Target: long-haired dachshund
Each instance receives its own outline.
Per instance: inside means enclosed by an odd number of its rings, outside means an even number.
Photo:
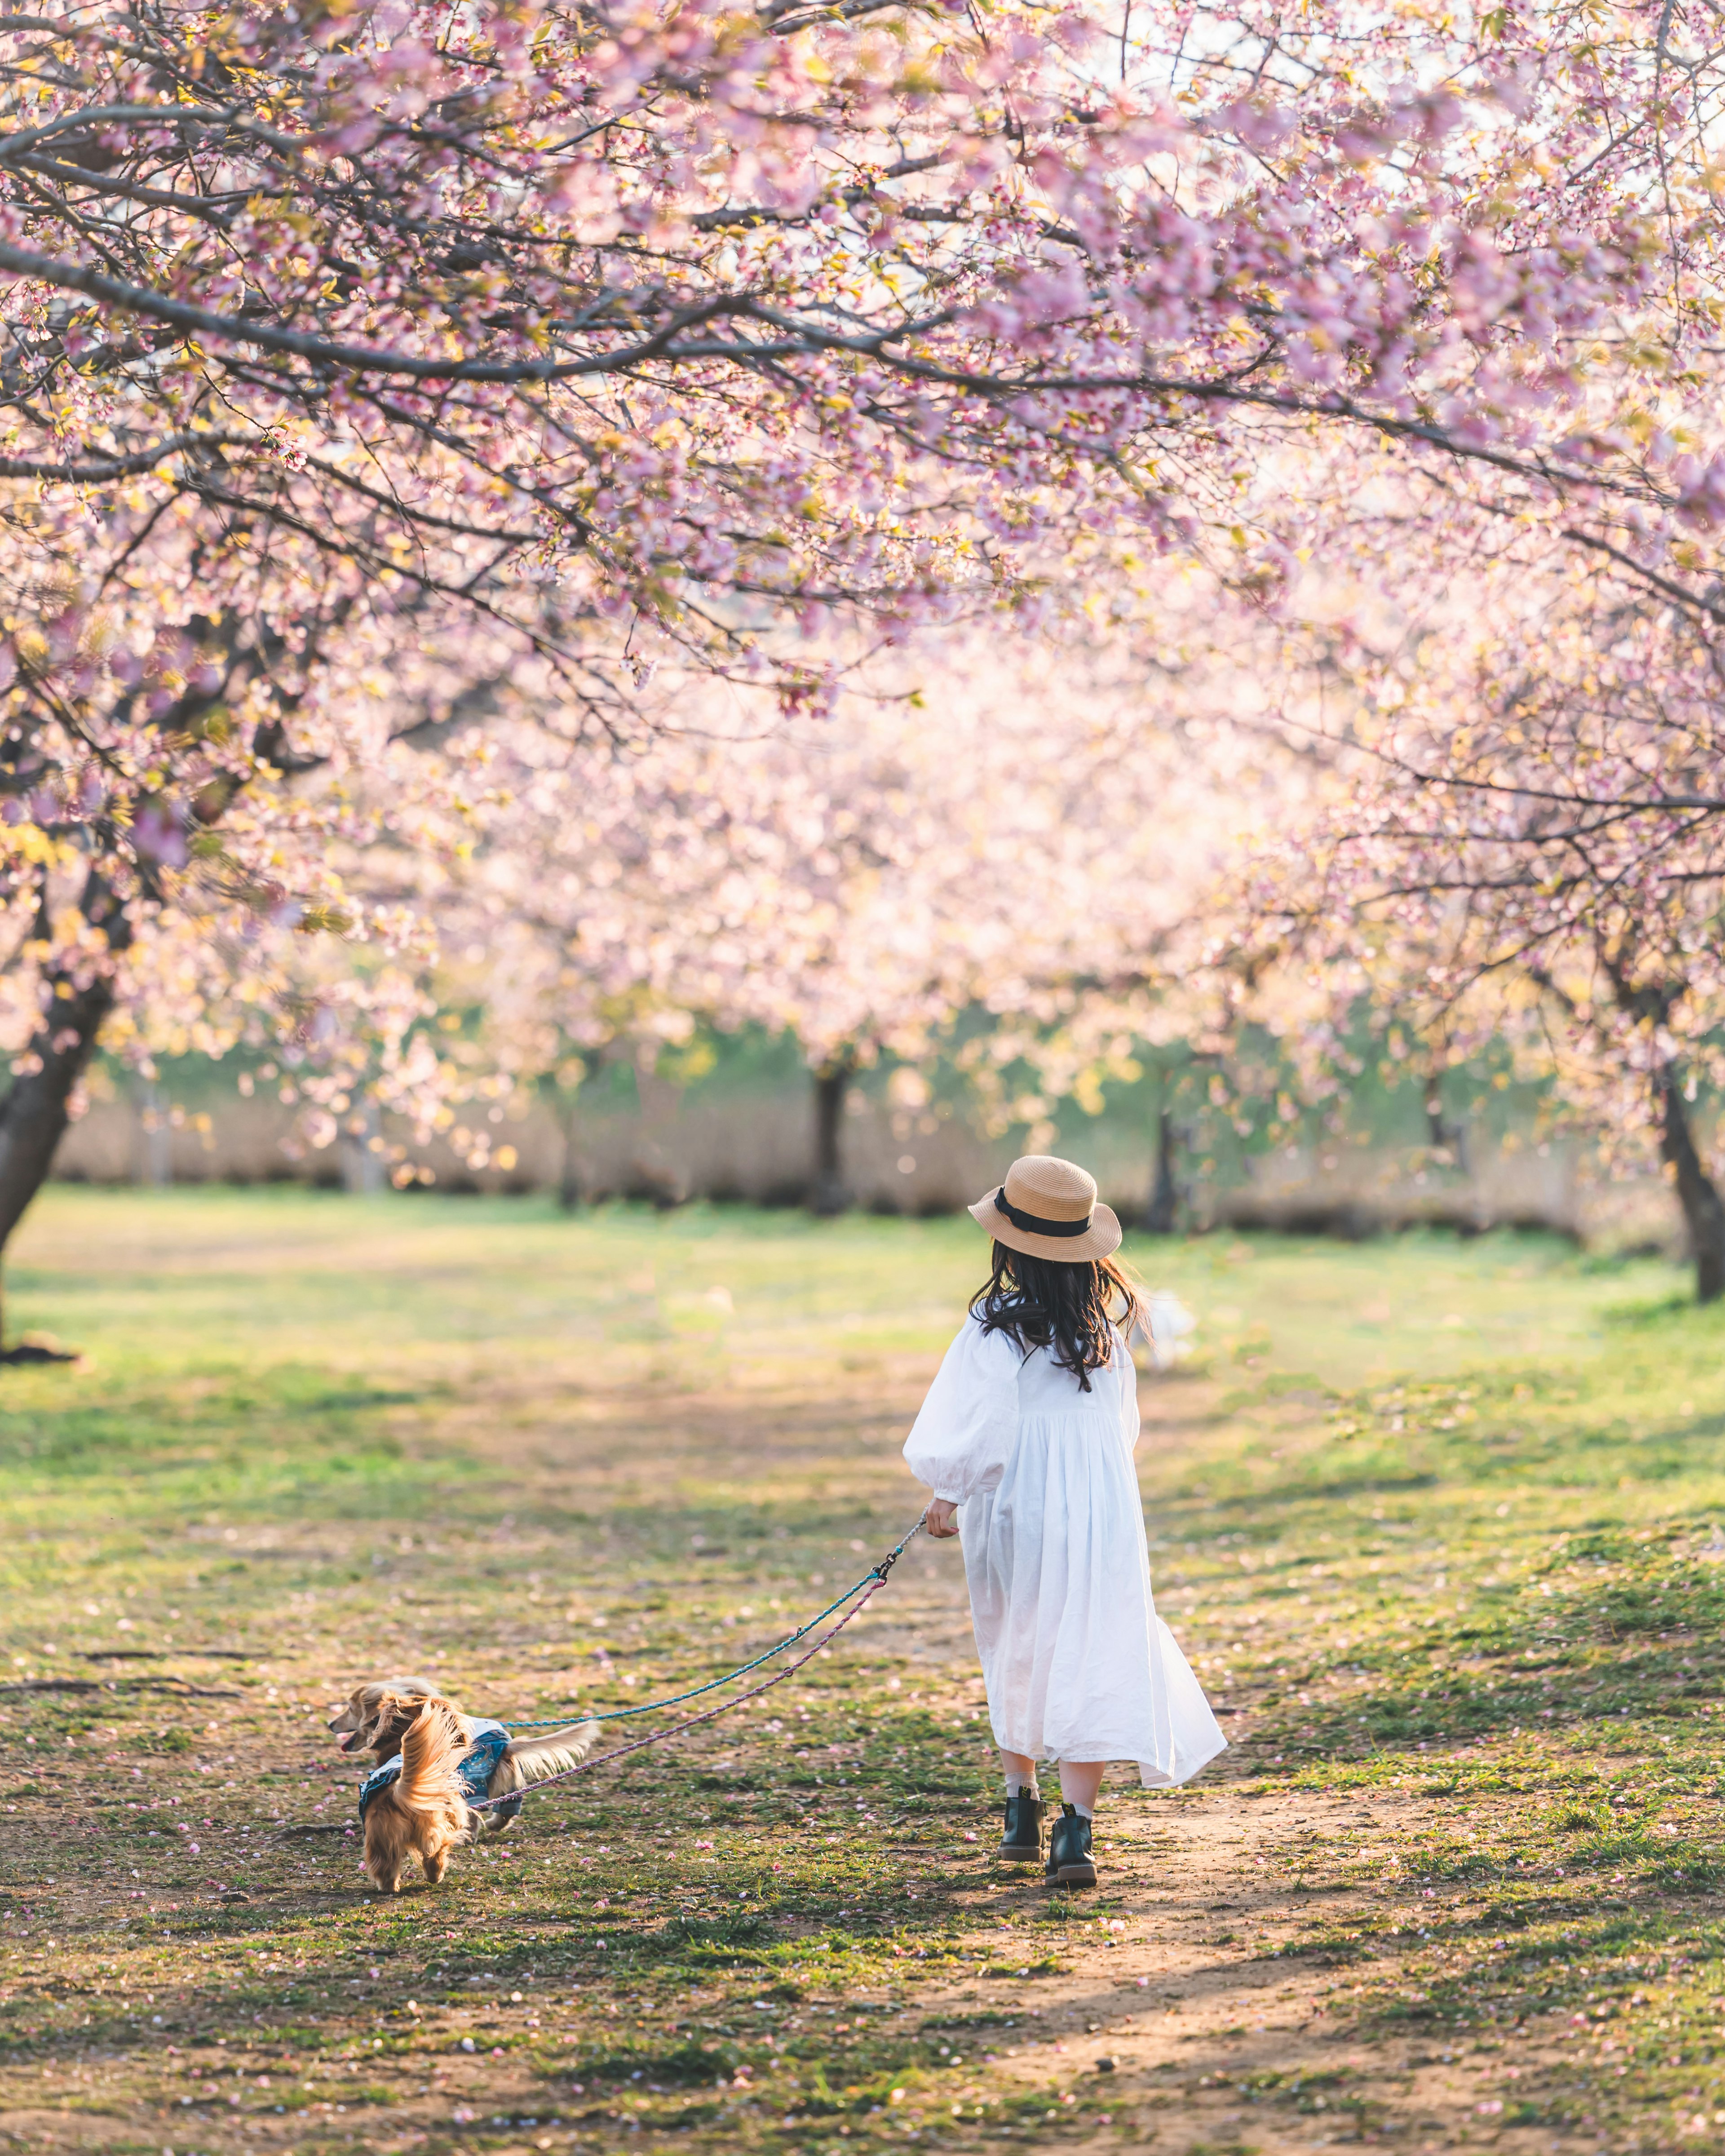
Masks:
[[[511,1738],[502,1722],[470,1717],[426,1680],[403,1676],[359,1686],[330,1724],[345,1753],[369,1750],[378,1764],[359,1792],[366,1871],[380,1891],[398,1893],[416,1856],[431,1884],[442,1878],[451,1851],[461,1843],[503,1831],[521,1811],[521,1793],[534,1783],[578,1765],[593,1750],[600,1731],[592,1720],[534,1738]],[[483,1799],[513,1799],[475,1810]]]

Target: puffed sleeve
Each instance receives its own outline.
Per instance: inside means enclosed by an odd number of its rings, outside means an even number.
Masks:
[[[936,1497],[961,1502],[999,1484],[1017,1435],[1020,1352],[1005,1332],[984,1333],[979,1321],[968,1317],[948,1349],[906,1443],[903,1454],[914,1476],[931,1487]]]

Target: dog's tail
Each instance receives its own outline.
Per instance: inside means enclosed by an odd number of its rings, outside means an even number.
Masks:
[[[424,1704],[436,1704],[454,1717],[459,1728],[463,1746],[472,1744],[474,1734],[473,1722],[457,1701],[441,1692],[436,1686],[419,1678],[407,1677],[388,1679],[382,1707],[391,1712],[409,1717]]]
[[[465,1807],[456,1769],[467,1746],[459,1716],[442,1699],[426,1701],[403,1737],[401,1773],[395,1789],[402,1804],[418,1813],[454,1810],[458,1815]]]
[[[538,1737],[512,1739],[505,1749],[501,1762],[513,1764],[519,1776],[508,1785],[518,1789],[576,1768],[593,1752],[600,1738],[600,1724],[591,1720]]]

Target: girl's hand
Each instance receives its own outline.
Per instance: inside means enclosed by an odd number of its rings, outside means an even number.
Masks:
[[[957,1505],[952,1501],[936,1499],[928,1505],[925,1517],[927,1530],[931,1537],[936,1539],[955,1538],[958,1532],[956,1520]]]

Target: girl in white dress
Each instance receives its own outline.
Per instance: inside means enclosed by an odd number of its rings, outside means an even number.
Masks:
[[[1002,1856],[1029,1863],[1043,1856],[1037,1760],[1058,1759],[1062,1807],[1050,1838],[1045,1876],[1068,1885],[1095,1884],[1091,1823],[1106,1761],[1134,1759],[1146,1787],[1184,1783],[1225,1744],[1193,1671],[1155,1610],[1133,1453],[1139,1433],[1135,1368],[1125,1342],[1142,1312],[1137,1291],[1113,1257],[1121,1226],[1086,1170],[1050,1156],[1029,1156],[1014,1163],[1001,1188],[970,1209],[993,1238],[993,1272],[945,1357],[904,1449],[911,1471],[934,1491],[926,1519],[934,1538],[961,1535],[974,1627],[1008,1794]]]

